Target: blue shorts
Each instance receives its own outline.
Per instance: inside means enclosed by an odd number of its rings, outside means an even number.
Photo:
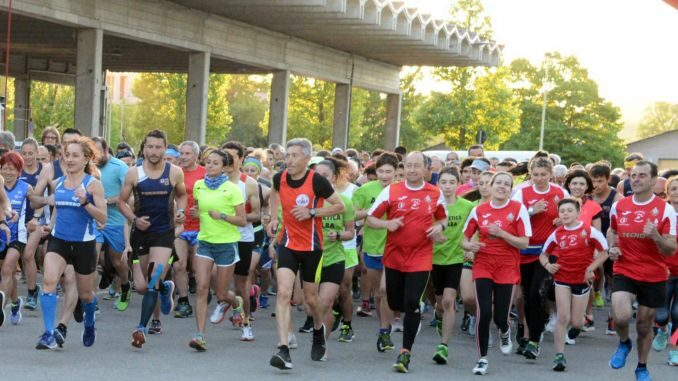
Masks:
[[[363,256],[365,265],[368,269],[380,271],[383,270],[382,256],[372,256],[364,252]]]
[[[180,239],[186,241],[189,245],[190,246],[194,246],[198,245],[198,237],[197,239],[199,232],[197,231],[184,231],[177,237]]]
[[[211,260],[219,267],[226,267],[234,265],[240,260],[238,252],[238,243],[230,243],[214,244],[203,241],[199,241],[199,243],[196,256]]]
[[[125,249],[124,225],[106,225],[103,230],[95,229],[96,243],[103,244],[104,247],[110,248],[113,252],[118,253],[123,253]]]

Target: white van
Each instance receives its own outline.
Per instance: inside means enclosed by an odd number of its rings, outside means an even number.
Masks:
[[[537,151],[485,151],[485,158],[489,159],[494,157],[498,158],[500,162],[507,158],[512,158],[518,161],[516,162],[528,161],[535,155]],[[433,150],[429,151],[424,151],[425,154],[429,156],[436,156],[444,162],[446,159],[448,153],[452,151],[444,150]],[[464,160],[468,155],[468,151],[453,151],[457,154],[460,160]]]

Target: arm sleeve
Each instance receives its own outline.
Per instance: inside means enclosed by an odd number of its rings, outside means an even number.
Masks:
[[[522,187],[521,189],[517,189],[514,194],[511,198],[516,201],[520,202],[522,205],[523,203]]]
[[[532,237],[532,232],[529,215],[525,206],[521,204],[519,213],[516,223],[517,221],[518,233],[524,233],[524,236],[528,237]]]
[[[617,229],[617,208],[618,202],[614,202],[612,206],[610,212],[610,228],[616,231]]]
[[[330,183],[326,178],[314,172],[312,181],[314,194],[320,198],[327,199],[331,197],[335,192]]]
[[[478,208],[474,207],[469,215],[469,216],[465,223],[463,231],[467,239],[469,239],[474,235],[478,228],[477,213],[477,209]]]
[[[553,251],[557,246],[556,231],[555,231],[550,234],[550,235],[546,241],[543,246],[543,253],[551,254]]]
[[[380,218],[388,211],[389,205],[390,186],[383,189],[368,212],[368,215]]]
[[[277,191],[279,192],[280,191],[280,187],[282,172],[277,172],[279,173],[274,174],[272,181],[273,188]]]
[[[676,214],[672,206],[667,203],[665,206],[662,221],[661,226],[658,231],[663,235],[668,234],[676,237]]]
[[[442,192],[442,190],[438,189],[439,195],[436,205],[436,209],[434,213],[434,217],[436,221],[449,218],[448,217],[448,216],[446,204],[444,196]]]
[[[606,239],[600,231],[593,227],[591,227],[591,238],[592,242],[591,242],[595,249],[599,251],[603,251],[608,250],[608,244]]]

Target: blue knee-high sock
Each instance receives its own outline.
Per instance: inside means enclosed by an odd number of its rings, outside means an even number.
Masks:
[[[84,327],[90,327],[94,326],[95,322],[95,316],[97,300],[96,301],[96,297],[92,302],[88,303],[81,302],[81,305],[84,312]]]
[[[43,320],[45,331],[52,333],[54,329],[54,325],[56,317],[57,297],[56,293],[42,293],[40,297],[40,303],[42,311],[43,316]]]
[[[149,289],[144,295],[142,301],[141,316],[140,323],[139,323],[141,327],[146,327],[152,315],[158,300],[158,291],[154,289]]]

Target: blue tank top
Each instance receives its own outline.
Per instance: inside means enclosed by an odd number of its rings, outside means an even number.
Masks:
[[[142,165],[136,167],[138,178],[137,183],[134,189],[135,205],[135,214],[137,217],[148,216],[151,225],[145,232],[165,232],[174,228],[174,187],[171,183],[170,178],[170,174],[171,164],[166,161],[164,170],[162,174],[159,178],[155,179],[150,178],[146,175]]]
[[[55,237],[68,242],[85,242],[95,240],[95,220],[81,205],[80,200],[74,195],[77,188],[82,187],[87,188],[93,177],[89,175],[85,175],[80,185],[74,189],[70,189],[65,186],[66,177],[60,177],[57,181],[55,191],[55,207],[57,211],[56,222],[51,234]],[[92,195],[87,192],[87,199],[92,203]]]
[[[20,180],[30,185],[34,188],[37,184],[39,176],[42,170],[42,163],[38,162],[38,167],[36,172],[32,174],[27,173],[25,170],[22,170],[19,179]],[[33,217],[35,211],[30,207],[30,203],[27,203],[26,212],[26,221],[30,221]]]
[[[12,189],[8,189],[6,185],[4,190],[10,202],[12,210],[16,212],[18,216],[17,221],[7,221],[8,227],[10,228],[11,234],[10,242],[18,241],[22,243],[27,243],[26,218],[26,214],[28,190],[29,184],[21,180],[18,180]],[[0,239],[6,240],[5,234],[0,234]]]
[[[64,174],[60,165],[60,161],[59,160],[55,160],[54,162],[53,160],[53,169],[54,167],[53,176],[53,180],[59,179],[60,178],[64,176]]]

